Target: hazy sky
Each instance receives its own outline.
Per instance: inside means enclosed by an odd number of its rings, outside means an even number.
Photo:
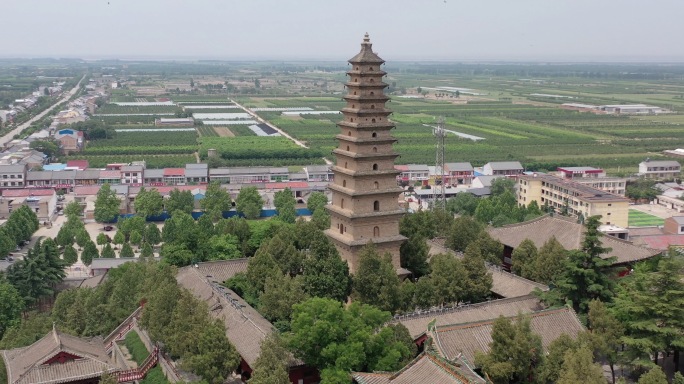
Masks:
[[[442,0],[241,0],[3,0],[0,27],[1,57],[31,57],[235,59],[345,60],[358,51],[363,34],[368,31],[376,51],[387,61],[410,60],[513,60],[592,61],[684,61],[684,21],[684,2],[680,0]]]

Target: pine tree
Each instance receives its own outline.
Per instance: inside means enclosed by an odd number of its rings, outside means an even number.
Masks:
[[[149,243],[145,242],[144,241],[142,248],[140,256],[142,259],[142,257],[146,258],[150,258],[154,257],[153,250]]]
[[[78,255],[76,250],[73,246],[69,245],[65,247],[63,256],[64,260],[67,265],[73,265],[78,259]]]
[[[281,270],[276,261],[270,253],[263,251],[257,251],[256,255],[249,259],[248,265],[246,273],[248,279],[257,292],[263,292],[266,280],[270,277],[282,274]]]
[[[401,266],[411,271],[414,278],[419,278],[429,273],[430,269],[429,265],[427,261],[429,252],[429,248],[424,238],[418,235],[414,235],[409,237],[406,241],[401,244],[400,251],[400,256]]]
[[[533,266],[534,270],[534,280],[547,284],[552,283],[556,278],[562,274],[567,256],[567,252],[564,248],[553,235],[549,240],[546,241],[538,251],[538,254]]]
[[[128,243],[124,243],[120,252],[120,255],[118,255],[122,258],[130,258],[134,257],[134,252],[130,244]]]
[[[474,303],[484,301],[490,294],[492,288],[493,280],[492,274],[488,270],[486,266],[477,243],[471,243],[466,249],[464,255],[463,264],[467,278],[467,282],[465,286],[465,291],[464,300]]]
[[[433,302],[441,305],[445,305],[462,302],[466,297],[467,274],[462,262],[449,254],[439,254],[433,256],[430,261],[431,271],[429,279],[432,285],[435,296]]]
[[[102,258],[116,258],[115,253],[113,249],[109,243],[107,243],[103,248],[101,255]]]
[[[249,382],[252,384],[290,384],[288,373],[289,353],[280,337],[274,332],[269,335],[262,343],[260,347],[261,351],[256,361],[252,377]]]
[[[387,254],[382,257],[377,251],[377,249],[373,243],[370,243],[364,247],[359,255],[359,265],[358,269],[353,277],[353,296],[363,303],[372,305],[389,312],[394,312],[400,307],[400,300],[399,289],[400,281],[392,264],[391,259],[391,255]]]
[[[603,375],[603,371],[601,367],[593,362],[593,356],[591,351],[586,347],[580,347],[579,349],[567,351],[564,360],[557,384],[575,384],[579,383],[588,384],[605,384],[606,380]]]
[[[317,297],[328,298],[342,302],[346,301],[351,291],[352,280],[350,276],[348,264],[340,256],[336,249],[320,231],[318,236],[312,240],[308,257],[304,260],[303,267],[304,289],[311,297]]]
[[[81,258],[84,264],[89,265],[91,265],[90,264],[94,258],[99,258],[100,256],[97,247],[94,242],[90,241],[88,242],[87,242],[81,254]]]
[[[621,322],[608,311],[604,303],[598,300],[592,300],[589,304],[588,320],[589,336],[593,350],[595,356],[599,356],[607,361],[610,367],[613,380],[615,380],[615,375],[614,366],[618,361],[619,353],[623,345],[621,339],[624,334],[624,328]]]
[[[538,257],[538,251],[536,245],[529,239],[525,239],[514,249],[511,257],[512,259],[512,264],[511,268],[512,272],[518,275],[529,279],[532,278],[535,272],[535,264]]]

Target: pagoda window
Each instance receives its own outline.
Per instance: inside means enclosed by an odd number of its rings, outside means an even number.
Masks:
[[[350,151],[350,147],[348,146],[346,146],[346,151]]]
[[[373,229],[373,236],[376,237],[380,237],[380,230],[378,226],[375,226]]]
[[[376,180],[374,183],[374,187],[376,190],[379,189],[379,184]]]
[[[343,197],[341,200],[340,208],[343,209],[344,209],[344,205],[345,201]]]
[[[371,90],[370,95],[374,95],[374,92],[372,91]]]
[[[380,210],[380,202],[376,200],[375,202],[374,200],[373,206],[373,210],[376,211],[376,212]]]
[[[373,170],[377,171],[378,169],[378,164],[373,164],[372,167]]]
[[[357,95],[357,92],[355,91],[354,90],[353,95]]]
[[[342,185],[344,187],[346,187],[346,180],[343,180]]]
[[[348,136],[351,136],[351,131],[348,131]]]
[[[373,67],[369,67],[369,70],[372,71],[373,71]]]
[[[374,81],[374,79],[372,78],[369,80],[372,84]]]
[[[350,122],[353,122],[354,121],[353,118],[350,118]],[[351,134],[349,131],[349,136],[351,136]]]
[[[376,132],[372,132],[372,137],[375,138],[377,137],[377,133]]]
[[[377,147],[373,147],[373,149],[372,149],[374,153],[377,153]]]
[[[343,234],[344,232],[344,227],[340,224],[338,224],[340,232],[340,234]]]
[[[355,108],[355,106],[356,105],[352,104],[352,108]]]
[[[347,163],[346,161],[344,164],[344,168],[348,168]]]
[[[375,106],[373,105],[371,105],[371,109],[375,109]]]
[[[358,82],[358,78],[354,78],[354,82]]]
[[[376,121],[377,120],[373,118],[371,121],[373,122],[371,123],[375,123]]]

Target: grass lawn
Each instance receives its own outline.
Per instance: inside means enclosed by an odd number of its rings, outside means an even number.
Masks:
[[[125,345],[128,350],[132,356],[134,361],[139,365],[143,363],[150,354],[146,348],[139,335],[134,331],[130,331],[125,338]]]
[[[630,209],[628,219],[628,223],[630,227],[637,227],[658,226],[662,226],[665,220],[656,216],[639,211],[638,210]]]

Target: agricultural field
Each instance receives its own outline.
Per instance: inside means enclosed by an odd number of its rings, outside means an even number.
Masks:
[[[664,219],[635,209],[630,209],[628,213],[628,223],[629,227],[638,227],[661,226],[664,224]]]
[[[199,138],[200,146],[200,159],[208,161],[211,166],[282,166],[318,164],[323,163],[323,154],[320,150],[303,148],[298,146],[288,139],[281,137],[236,136],[231,138],[225,137],[203,137]],[[217,149],[218,158],[207,158],[207,149]]]

